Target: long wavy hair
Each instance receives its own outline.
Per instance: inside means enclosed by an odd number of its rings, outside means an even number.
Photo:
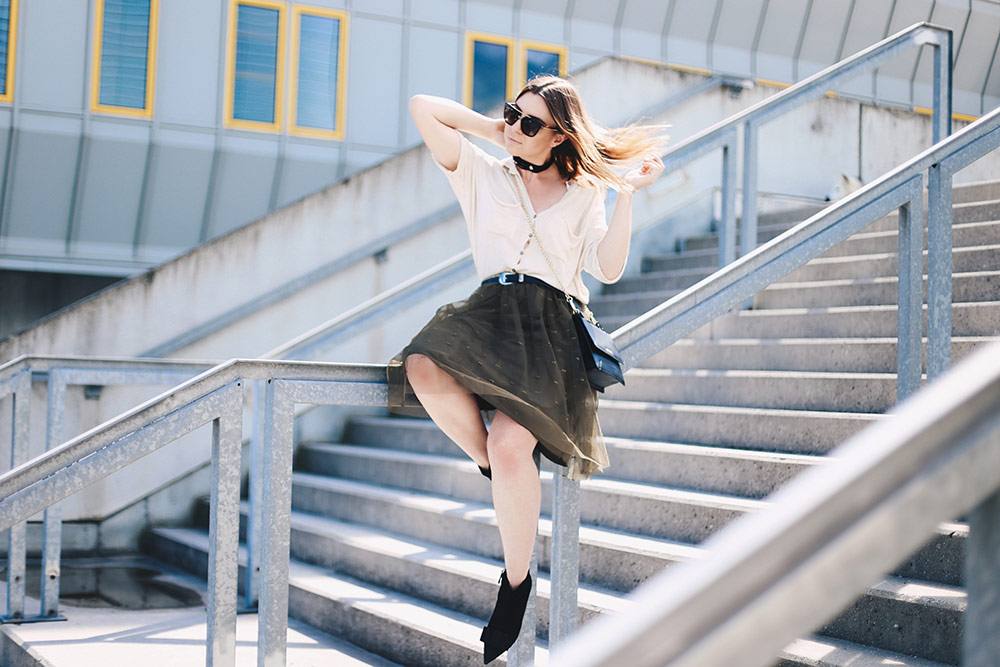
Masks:
[[[559,131],[567,138],[552,149],[553,163],[566,181],[587,180],[598,186],[603,185],[619,190],[626,185],[623,177],[615,169],[653,153],[660,154],[668,139],[662,132],[664,125],[631,125],[610,129],[599,127],[586,113],[578,91],[572,83],[560,77],[545,75],[536,77],[526,83],[515,99],[519,99],[528,92],[539,95],[544,101]]]

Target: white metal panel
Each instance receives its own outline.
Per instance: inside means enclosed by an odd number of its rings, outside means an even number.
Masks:
[[[964,33],[970,12],[969,0],[937,0],[934,4],[930,22],[951,29],[953,34],[952,41],[955,54],[963,42]],[[914,105],[930,109],[933,105],[933,51],[931,47],[923,47],[916,71],[914,83]],[[957,104],[954,111],[958,111]]]
[[[19,3],[19,23],[17,36],[19,56],[16,63],[19,71],[16,84],[19,101],[22,105],[44,109],[79,111],[85,107],[91,74],[84,66],[90,59],[87,52],[90,29],[87,19],[89,2],[74,0],[35,0]]]
[[[410,17],[414,20],[424,21],[451,26],[458,26],[460,11],[460,0],[436,0],[432,2],[409,2]]]
[[[154,158],[148,190],[147,211],[142,242],[144,246],[185,250],[199,243],[209,181],[214,144],[214,134],[161,129],[158,135],[158,146]]]
[[[621,23],[619,40],[622,54],[659,61],[665,60],[662,30],[669,7],[669,2],[662,0],[630,0],[626,4]]]
[[[667,59],[669,63],[708,69],[708,42],[717,6],[723,0],[711,0],[702,2],[676,2],[667,32]]]
[[[10,168],[13,182],[10,186],[7,218],[4,222],[5,236],[49,239],[65,241],[71,206],[71,186],[75,176],[79,149],[80,119],[56,116],[45,116],[25,111],[21,113],[17,141],[17,150]]]
[[[384,21],[355,17],[351,21],[349,47],[350,53],[348,65],[350,72],[348,77],[347,112],[346,125],[349,129],[351,141],[379,146],[395,146],[399,132],[401,96],[402,25]],[[434,62],[421,59],[410,63],[411,68],[437,66]]]
[[[880,67],[876,77],[876,97],[881,100],[907,106],[912,103],[911,80],[920,50],[914,49],[897,56],[892,60]],[[915,23],[929,20],[934,0],[897,0],[889,26],[889,36]]]
[[[973,115],[979,115],[987,110],[982,108],[982,92],[985,86],[1000,34],[1000,4],[983,0],[972,0],[972,14],[959,51],[957,42],[953,76],[955,89],[953,99],[955,111]]]
[[[561,44],[566,42],[566,16],[568,0],[552,0],[544,3],[528,2],[522,4],[517,17],[518,32],[517,37]]]
[[[353,3],[352,8],[354,12],[360,12],[378,14],[396,18],[403,16],[404,10],[404,4],[403,0],[364,0],[364,2],[357,3]],[[317,4],[312,0],[310,4]]]
[[[212,127],[217,123],[220,68],[218,62],[220,51],[220,40],[225,40],[225,29],[222,25],[222,13],[215,5],[207,10],[203,0],[172,0],[160,3],[155,91],[156,118],[162,122],[187,124]]]
[[[468,2],[465,6],[465,28],[469,30],[481,31],[508,36],[513,35],[513,0],[495,0],[490,2]]]
[[[619,3],[606,0],[577,0],[573,7],[570,30],[571,48],[579,48],[610,53],[614,51],[614,29]]]
[[[728,73],[751,78],[755,76],[752,50],[764,9],[765,0],[723,0],[723,5],[712,48],[712,68],[714,72]]]
[[[994,55],[992,58],[992,67],[984,89],[982,109],[981,113],[986,113],[1000,106],[1000,40],[998,40]]]
[[[212,199],[212,212],[207,238],[216,237],[265,215],[268,210],[277,158],[278,143],[270,137],[241,136],[225,136]]]
[[[795,65],[796,79],[801,80],[827,67],[837,61],[838,50],[848,22],[851,6],[851,0],[824,0],[811,3],[798,60]]]
[[[805,17],[806,2],[802,0],[770,0],[765,17],[759,46],[755,57],[757,78],[761,78],[784,83],[794,83],[792,60]]]
[[[419,93],[435,95],[457,100],[461,99],[462,93],[463,41],[458,32],[413,26],[410,30],[408,59],[410,64],[407,81],[406,98]],[[405,144],[410,145],[419,141],[420,137],[406,109],[404,109]],[[436,63],[434,67],[423,66],[427,63]]]
[[[895,0],[865,0],[856,4],[850,22],[844,44],[842,57],[848,57],[885,38],[888,33],[888,24]],[[840,85],[838,89],[839,93],[871,100],[874,94],[874,74],[862,74]]]

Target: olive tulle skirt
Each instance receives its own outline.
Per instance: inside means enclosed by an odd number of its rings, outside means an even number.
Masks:
[[[570,479],[586,479],[609,465],[597,414],[597,395],[588,382],[569,303],[554,289],[531,283],[504,285],[493,283],[480,286],[468,299],[441,307],[432,319],[388,365],[389,409],[412,414],[406,407],[420,405],[407,381],[403,362],[408,354],[423,353],[475,395],[483,411],[499,410],[530,431],[537,438],[542,455],[567,468]]]

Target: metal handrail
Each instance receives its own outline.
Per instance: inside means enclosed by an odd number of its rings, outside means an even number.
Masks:
[[[661,667],[765,666],[771,664],[782,648],[826,622],[875,580],[922,545],[939,524],[971,511],[966,549],[966,588],[970,591],[964,631],[964,666],[977,667],[995,666],[1000,644],[996,629],[1000,584],[995,567],[1000,523],[1000,342],[979,350],[890,414],[891,418],[872,425],[831,453],[831,465],[805,472],[770,496],[767,508],[737,520],[705,542],[706,556],[663,571],[633,593],[633,603],[623,614],[598,620],[551,654],[552,667]]]
[[[736,258],[736,155],[741,127],[743,144],[741,254],[747,254],[756,247],[757,229],[758,133],[761,126],[793,108],[822,96],[846,79],[877,67],[905,49],[930,45],[934,47],[933,120],[932,143],[936,143],[951,133],[951,111],[952,31],[924,22],[913,25],[696,134],[672,147],[662,155],[666,172],[673,171],[717,149],[722,149],[722,209],[720,233],[719,266],[726,266]]]

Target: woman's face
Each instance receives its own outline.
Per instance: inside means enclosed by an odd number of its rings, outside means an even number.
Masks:
[[[537,164],[545,162],[551,150],[565,139],[565,134],[547,128],[556,126],[543,99],[535,93],[527,92],[516,100],[516,104],[524,115],[533,116],[543,121],[545,125],[534,137],[529,137],[522,132],[520,119],[513,125],[504,124],[504,135],[507,152]]]

